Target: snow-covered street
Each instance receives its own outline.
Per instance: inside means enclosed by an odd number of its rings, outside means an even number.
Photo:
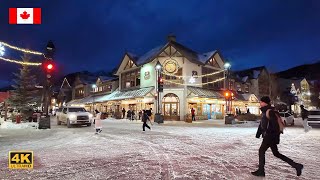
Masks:
[[[103,121],[104,128],[101,134],[95,136],[93,127],[77,127],[69,129],[64,126],[57,126],[53,120],[51,130],[24,129],[0,129],[0,179],[78,179],[138,179],[214,179],[258,179],[250,174],[251,170],[256,170],[258,162],[258,149],[262,140],[255,138],[257,124],[249,125],[227,125],[212,123],[198,123],[187,124],[183,122],[161,124],[154,124],[151,131],[142,132],[142,123],[138,121],[118,120],[108,119]],[[305,166],[301,177],[297,177],[294,169],[272,155],[271,150],[266,151],[266,179],[319,179],[320,174],[319,169],[320,129],[314,129],[306,134],[299,125],[292,127],[288,127],[282,136],[279,148],[280,152],[284,154]],[[12,150],[34,150],[35,164],[33,170],[8,170],[8,152]]]

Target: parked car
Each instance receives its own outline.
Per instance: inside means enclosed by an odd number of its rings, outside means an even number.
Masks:
[[[317,110],[310,110],[308,116],[308,120],[307,118],[308,125],[313,126],[311,127],[320,126],[320,111],[319,109]]]
[[[293,126],[294,124],[294,116],[288,112],[279,112],[280,115],[286,126],[290,124],[291,125]]]
[[[68,129],[69,128],[73,126],[71,125],[84,125],[91,126],[92,122],[93,115],[85,110],[84,108],[80,107],[63,107],[62,112],[58,114],[57,115],[57,125],[61,125],[61,123],[67,124]]]

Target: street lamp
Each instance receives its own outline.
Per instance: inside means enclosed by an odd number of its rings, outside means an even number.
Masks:
[[[224,76],[225,74],[224,79],[224,90],[227,91],[229,90],[229,84],[228,80],[229,76],[229,69],[231,68],[231,64],[228,62],[227,61],[224,65]],[[229,107],[230,109],[228,101],[230,100],[226,99],[225,98],[226,102],[226,112],[228,115],[229,111]]]
[[[96,88],[97,88],[96,84],[94,84],[92,85],[93,93],[94,93]],[[94,94],[92,94],[93,102],[92,101],[93,107],[93,115],[94,113]]]
[[[157,97],[157,113],[155,115],[155,122],[162,123],[163,123],[161,116],[160,109],[160,86],[162,86],[162,79],[159,78],[161,78],[161,74],[162,66],[160,62],[158,60],[155,66],[156,74],[156,75]],[[162,89],[161,90],[162,92]]]

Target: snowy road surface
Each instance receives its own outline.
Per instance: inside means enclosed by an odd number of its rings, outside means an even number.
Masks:
[[[62,179],[66,180],[73,179],[79,180],[96,179],[128,179],[132,180],[155,179],[258,179],[250,175],[250,171],[256,170],[258,162],[258,149],[262,139],[255,139],[256,127],[226,126],[218,126],[210,123],[200,125],[194,124],[177,123],[162,125],[153,125],[151,131],[142,132],[141,122],[131,122],[124,120],[103,120],[104,129],[101,134],[95,136],[93,127],[69,128],[65,126],[57,126],[53,125],[51,130],[19,129],[12,130],[0,129],[0,179],[48,179],[57,180]],[[320,129],[314,129],[308,133],[304,133],[302,127],[296,126],[287,128],[285,133],[282,137],[279,147],[280,152],[305,165],[305,168],[301,177],[297,177],[294,169],[272,155],[271,150],[266,151],[266,179],[320,179],[319,167],[320,135]],[[34,150],[35,162],[33,170],[8,170],[8,154],[9,150]]]

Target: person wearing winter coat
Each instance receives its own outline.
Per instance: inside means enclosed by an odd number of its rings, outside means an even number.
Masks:
[[[301,116],[303,121],[303,125],[305,132],[307,132],[311,130],[312,128],[313,127],[309,126],[307,121],[309,112],[305,109],[303,105],[300,105],[301,111]]]
[[[123,117],[122,117],[124,120],[126,111],[123,107],[122,112]]]
[[[260,138],[261,134],[263,138],[263,139],[262,143],[259,149],[259,166],[258,170],[250,173],[255,176],[265,176],[265,168],[264,170],[265,162],[265,153],[269,147],[270,147],[274,156],[286,162],[294,168],[296,169],[297,175],[298,176],[300,176],[302,172],[303,166],[303,165],[295,162],[291,159],[280,153],[277,146],[280,142],[280,126],[279,126],[277,117],[276,113],[271,106],[270,102],[270,98],[267,96],[265,96],[261,98],[260,103],[262,114],[262,118],[259,125],[258,130],[256,134],[256,138]],[[267,118],[267,110],[270,119]]]
[[[130,120],[131,120],[131,116],[132,114],[130,108],[127,112],[127,119]]]
[[[195,111],[192,107],[191,109],[192,121],[196,121],[195,116]]]
[[[147,124],[148,119],[150,122],[151,122],[147,113],[146,110],[143,110],[142,120],[143,122],[143,131],[145,131],[145,127],[149,128],[151,130],[150,126]]]
[[[101,133],[102,129],[102,128],[101,113],[97,110],[95,110],[96,116],[94,120],[94,121],[96,132],[95,134],[97,134]]]
[[[138,114],[139,114],[139,121],[141,119],[142,115],[142,111],[140,110]]]

